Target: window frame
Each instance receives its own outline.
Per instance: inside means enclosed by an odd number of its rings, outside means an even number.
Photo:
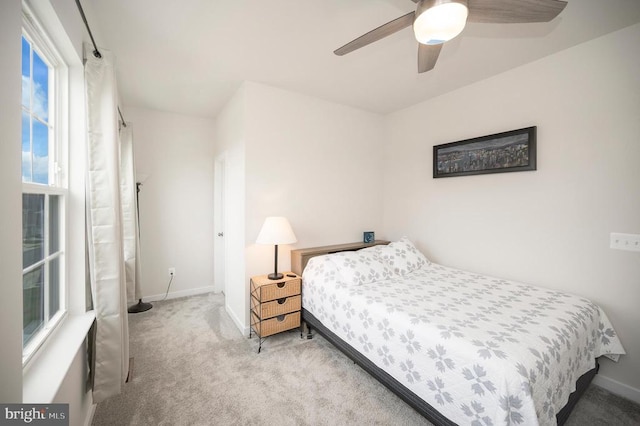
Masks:
[[[67,126],[69,118],[69,67],[44,29],[27,6],[23,3],[22,35],[30,44],[32,49],[45,63],[50,69],[48,85],[49,108],[47,122],[49,132],[48,163],[49,179],[48,185],[22,181],[22,194],[41,194],[45,196],[44,215],[44,252],[43,259],[23,269],[23,287],[25,273],[36,268],[40,265],[49,265],[52,260],[59,258],[60,277],[59,286],[59,309],[50,319],[49,304],[49,267],[45,266],[45,275],[43,304],[44,304],[43,323],[27,344],[23,343],[22,358],[23,369],[34,358],[42,346],[68,315],[69,307],[68,256],[68,234],[69,174],[68,151],[69,142]],[[49,254],[49,200],[51,196],[58,196],[59,234],[58,250],[54,254]],[[25,112],[25,107],[21,104],[21,111]],[[31,113],[31,104],[27,112]]]

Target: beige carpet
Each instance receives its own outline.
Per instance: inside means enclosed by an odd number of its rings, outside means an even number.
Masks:
[[[320,336],[316,336],[311,340],[301,339],[297,330],[266,338],[261,354],[257,354],[257,339],[243,338],[224,310],[223,295],[208,294],[154,303],[153,309],[144,313],[130,314],[131,355],[135,360],[132,380],[126,385],[123,393],[98,405],[92,425],[406,425],[430,425],[425,419],[357,366]],[[587,425],[640,425],[640,407],[592,385],[568,421],[568,426]]]

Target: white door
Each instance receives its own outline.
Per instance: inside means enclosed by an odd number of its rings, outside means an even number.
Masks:
[[[215,160],[214,175],[214,284],[215,292],[222,292],[226,294],[226,248],[225,225],[225,210],[226,200],[225,196],[227,183],[226,178],[226,155],[222,154]]]

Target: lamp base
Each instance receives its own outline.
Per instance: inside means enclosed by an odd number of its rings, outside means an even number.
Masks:
[[[272,273],[268,275],[268,279],[273,280],[278,280],[283,278],[284,277],[283,274],[279,273]]]
[[[139,313],[144,312],[149,310],[153,307],[151,303],[142,302],[141,298],[139,301],[137,304],[133,305],[128,308],[128,313]]]

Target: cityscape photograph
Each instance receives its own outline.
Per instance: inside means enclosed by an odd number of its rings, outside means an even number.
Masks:
[[[529,134],[525,133],[497,139],[464,144],[438,149],[437,154],[437,174],[441,175],[517,167],[525,167],[529,165]]]

